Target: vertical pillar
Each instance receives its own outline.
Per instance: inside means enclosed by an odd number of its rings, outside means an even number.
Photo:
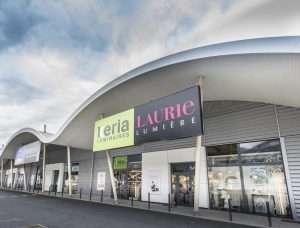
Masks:
[[[73,195],[72,194],[72,190],[71,175],[71,158],[70,153],[71,149],[69,144],[67,147],[67,152],[68,168],[68,180],[69,196]]]
[[[11,190],[13,187],[13,160],[12,159],[10,160],[11,166]]]
[[[24,171],[23,184],[25,192],[27,189],[27,183],[26,172],[25,167],[26,169],[25,163],[23,167]]]
[[[201,154],[202,137],[201,135],[196,137],[196,141],[195,160],[195,183],[194,202],[194,211],[197,215],[199,211],[200,192],[200,172]],[[200,76],[198,80],[198,83],[200,87],[201,95],[200,93],[201,99],[201,103],[200,101],[202,111],[203,109],[203,93],[204,77],[202,76]]]
[[[1,159],[1,187],[3,187],[3,159]]]
[[[93,177],[94,165],[94,153],[92,150],[92,155],[91,170],[90,185],[90,194],[92,190]]]
[[[46,155],[46,145],[47,144],[43,143],[43,171],[42,186],[42,192],[46,191],[45,190],[45,169]],[[24,171],[25,173],[25,169],[24,167]]]
[[[109,168],[111,181],[112,187],[114,198],[115,205],[116,204],[118,204],[118,200],[117,196],[116,187],[114,179],[113,167],[112,166],[112,159],[110,155],[108,150],[106,150],[106,152]]]

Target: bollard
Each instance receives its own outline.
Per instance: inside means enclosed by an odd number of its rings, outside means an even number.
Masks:
[[[231,199],[228,199],[228,206],[229,216],[229,220],[232,221],[232,208]]]
[[[62,198],[64,194],[64,185],[62,188]]]
[[[103,202],[103,190],[101,190],[101,202]]]
[[[49,188],[48,195],[50,195],[51,186],[53,185],[50,185]]]
[[[171,201],[170,197],[171,197],[169,193],[168,195],[168,212],[170,212],[171,206]]]
[[[80,189],[80,200],[82,196],[82,186]]]
[[[92,193],[92,189],[90,189],[90,200],[91,202]]]
[[[148,209],[150,209],[150,193],[148,193]]]
[[[21,191],[23,191],[23,184],[21,187]]]
[[[272,227],[271,215],[270,210],[270,206],[268,200],[266,203],[267,208],[267,212],[268,222],[269,227]]]
[[[133,195],[132,193],[131,200],[131,207],[133,207]]]
[[[31,185],[29,185],[29,193],[31,190]]]
[[[57,193],[57,185],[55,188],[55,197]]]

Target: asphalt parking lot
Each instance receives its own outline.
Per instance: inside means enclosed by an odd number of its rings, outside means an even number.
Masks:
[[[68,227],[77,228],[107,227],[111,228],[116,227],[157,227],[170,227],[174,228],[179,227],[202,227],[209,228],[213,227],[232,228],[238,227],[245,228],[250,226],[246,226],[201,219],[151,211],[116,206],[90,202],[50,197],[40,195],[0,190],[0,227],[6,228],[23,227],[33,227],[38,224],[42,226],[35,227],[44,227],[55,228]]]

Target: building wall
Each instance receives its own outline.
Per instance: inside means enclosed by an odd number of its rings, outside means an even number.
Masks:
[[[283,137],[285,141],[288,164],[284,169],[291,174],[291,179],[287,179],[290,193],[292,208],[296,216],[300,218],[299,197],[299,166],[300,142],[300,109],[288,107],[278,106],[267,104],[249,102],[231,101],[215,101],[204,103],[204,124],[205,134],[203,142],[203,146],[265,140],[268,139]],[[111,185],[106,155],[104,152],[98,152],[93,155],[92,151],[85,150],[71,149],[71,160],[79,162],[79,169],[78,188],[82,188],[84,192],[89,194],[91,173],[92,155],[94,156],[94,164],[92,190],[94,194],[101,194],[96,189],[97,178],[98,172],[106,172],[106,186],[105,195],[111,196]],[[111,157],[126,155],[143,154],[143,177],[147,169],[151,169],[147,163],[151,152],[164,151],[160,153],[162,157],[169,151],[195,147],[196,141],[195,137],[181,139],[148,143],[138,146],[115,149],[110,151]],[[66,149],[47,153],[47,164],[63,162],[67,162],[66,153]],[[169,160],[165,160],[161,158],[165,165],[160,164],[162,172],[167,174],[170,169],[167,164],[169,164]],[[206,167],[206,158],[202,158],[202,167]],[[161,198],[159,202],[166,202],[167,195]],[[279,135],[276,116],[276,110],[277,112],[280,133]],[[186,156],[176,154],[179,159]],[[202,184],[207,186],[207,181],[203,181]],[[145,200],[145,195],[143,195],[143,200]],[[200,172],[206,172],[205,169]],[[157,166],[152,163],[153,167]]]

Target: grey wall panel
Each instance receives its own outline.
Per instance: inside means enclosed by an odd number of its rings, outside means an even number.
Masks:
[[[104,196],[108,196],[107,197],[111,196],[111,183],[109,170],[108,165],[107,158],[105,157],[106,158],[95,159],[94,164],[93,182],[92,187],[93,195],[100,195],[102,191],[98,191],[96,187],[97,187],[97,182],[98,172],[105,172],[106,174],[105,187]]]
[[[82,193],[85,194],[89,194],[90,184],[91,166],[91,160],[82,160],[80,161],[79,162],[78,182],[78,192],[82,187]]]
[[[79,158],[80,162],[82,160],[91,160],[92,158],[93,152],[90,150],[80,150],[80,154]]]
[[[78,192],[82,187],[82,194],[87,195],[88,195],[90,191],[91,173],[92,161],[92,157],[93,151],[81,150],[80,153],[79,165],[78,184]],[[99,195],[102,193],[96,189],[98,172],[106,172],[106,184],[104,194],[104,196],[110,196],[111,194],[111,184],[108,166],[108,164],[105,152],[96,152],[98,153],[94,153],[94,168],[93,173],[92,194],[95,195]]]
[[[300,110],[299,108],[295,108],[282,106],[277,106],[278,119],[280,128],[281,136],[290,136],[300,134]]]
[[[66,149],[62,149],[64,150],[54,151],[53,151],[46,153],[46,164],[48,164],[63,163],[67,162],[67,153]],[[42,155],[39,157],[42,158]]]
[[[243,110],[260,106],[265,105],[265,104],[253,102],[237,101],[233,101],[221,100],[219,101],[208,101],[204,102],[203,114],[204,118],[212,116],[224,114],[232,112],[237,112],[235,111]]]
[[[285,145],[286,149],[288,166],[292,191],[294,202],[291,202],[293,207],[294,204],[294,209],[296,213],[297,218],[300,219],[300,136],[294,136],[292,137],[285,137]]]
[[[205,130],[204,141],[204,145],[213,145],[224,144],[247,141],[255,140],[259,140],[271,138],[278,138],[278,132],[275,114],[273,105],[264,105],[258,107],[229,113],[222,115],[210,117],[204,119],[204,126]]]
[[[144,145],[138,145],[140,146],[135,146],[122,148],[111,150],[110,151],[111,156],[114,157],[118,156],[131,155],[144,153]]]
[[[154,142],[144,144],[144,148],[145,152],[149,152],[166,150],[179,149],[183,148],[194,147],[196,144],[196,138],[194,137],[190,137],[186,138],[173,140],[164,141]]]

